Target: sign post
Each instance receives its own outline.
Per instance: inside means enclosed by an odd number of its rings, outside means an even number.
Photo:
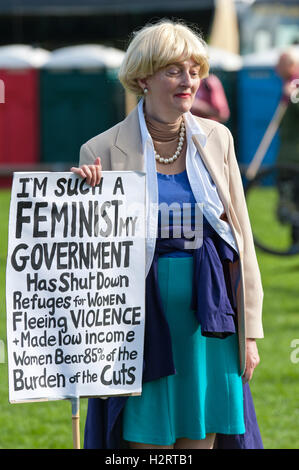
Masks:
[[[104,172],[100,184],[91,188],[80,178],[72,173],[15,173],[12,187],[9,226],[9,237],[6,278],[7,335],[9,376],[9,399],[11,403],[45,400],[70,399],[72,406],[73,438],[75,448],[80,448],[79,397],[97,397],[121,395],[140,395],[142,378],[145,301],[145,173],[125,171],[121,172]]]
[[[72,423],[73,443],[73,448],[76,449],[80,449],[80,399],[77,397],[75,397],[71,399],[72,412]]]

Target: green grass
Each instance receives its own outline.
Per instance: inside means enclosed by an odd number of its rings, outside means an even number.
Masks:
[[[274,248],[277,250],[285,250],[288,248],[290,236],[290,225],[281,225],[276,216],[276,208],[278,204],[278,192],[273,190],[271,187],[254,188],[248,195],[247,200],[248,207],[254,226],[255,237],[269,248]]]
[[[257,414],[265,448],[274,449],[294,449],[299,447],[299,436],[298,432],[299,412],[298,398],[299,394],[299,365],[291,362],[290,355],[293,350],[290,345],[293,339],[299,338],[299,255],[288,257],[283,257],[265,254],[257,249],[264,290],[264,298],[263,319],[265,338],[258,341],[261,362],[255,371],[251,386]],[[270,188],[256,188],[248,199],[248,208],[254,233],[268,245],[284,250],[288,245],[290,232],[286,226],[281,226],[274,217],[277,200],[277,192]]]
[[[257,251],[262,277],[265,295],[264,302],[264,324],[265,338],[258,341],[261,362],[254,374],[251,384],[251,388],[265,449],[294,449],[299,447],[298,425],[299,421],[299,405],[297,401],[299,394],[299,364],[292,363],[290,359],[291,349],[291,341],[299,336],[299,256],[289,257],[277,257]],[[71,404],[67,401],[21,404],[8,404],[7,363],[0,364],[0,448],[26,448],[30,449],[45,448],[72,448]],[[0,214],[2,223],[0,227],[0,279],[1,283],[0,312],[0,339],[5,342],[6,335],[5,312],[5,273],[7,242],[7,226],[9,206],[9,192],[0,190]],[[249,204],[250,214],[253,226],[260,229],[264,223],[265,236],[269,236],[274,244],[279,242],[280,232],[266,221],[269,209],[264,210],[269,200],[275,201],[275,195],[262,190]],[[83,434],[87,400],[81,399],[81,441],[83,444]]]

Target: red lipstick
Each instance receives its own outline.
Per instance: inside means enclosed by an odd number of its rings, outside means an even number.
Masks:
[[[175,95],[176,97],[183,98],[188,98],[192,95],[189,93],[179,93]]]

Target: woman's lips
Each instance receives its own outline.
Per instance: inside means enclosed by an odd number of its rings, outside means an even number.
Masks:
[[[180,94],[176,94],[175,96],[181,98],[188,98],[192,95],[189,93],[178,93]]]

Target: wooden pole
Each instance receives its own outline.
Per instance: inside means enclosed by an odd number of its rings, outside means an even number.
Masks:
[[[72,424],[73,444],[73,448],[76,449],[80,449],[80,416],[79,412],[80,408],[80,401],[79,397],[75,397],[71,399],[72,413]]]
[[[247,170],[246,175],[247,179],[253,179],[255,176],[260,166],[271,143],[276,132],[285,113],[288,104],[284,102],[280,102],[271,120],[255,154]]]

